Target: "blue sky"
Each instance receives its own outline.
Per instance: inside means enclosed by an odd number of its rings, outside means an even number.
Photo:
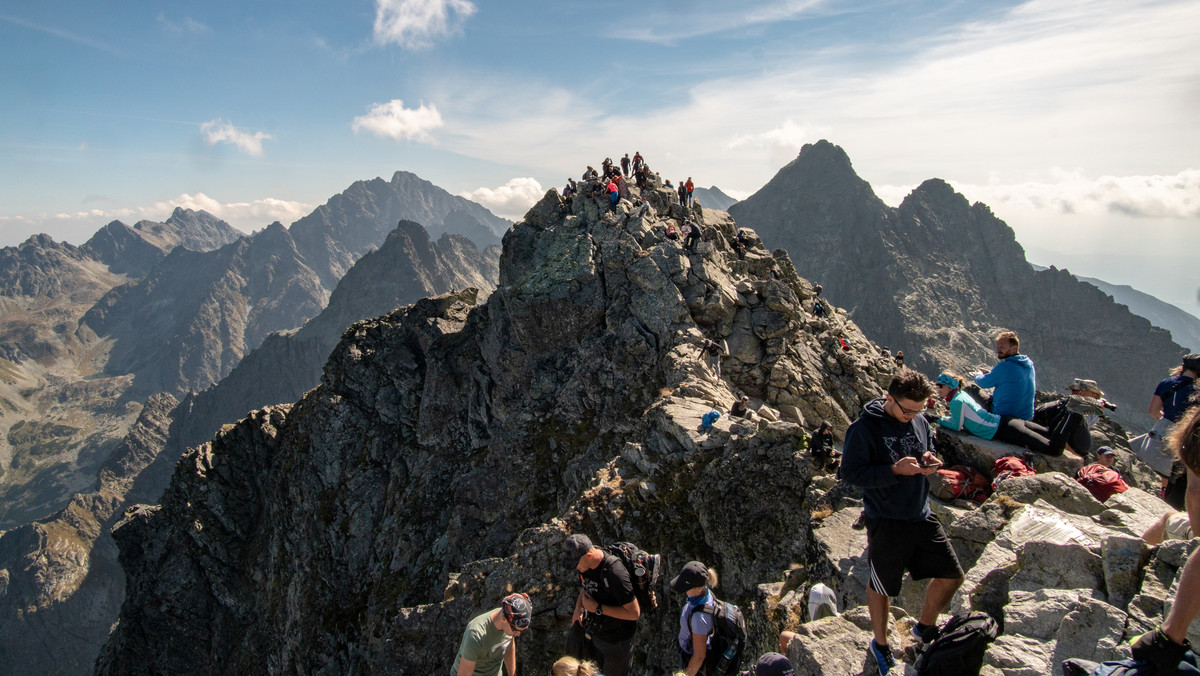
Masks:
[[[278,219],[289,224],[353,182],[406,169],[514,219],[545,190],[606,157],[639,150],[666,178],[693,178],[742,198],[757,190],[806,143],[825,138],[846,148],[859,174],[893,205],[925,178],[942,177],[972,200],[984,201],[1013,227],[1033,261],[1140,288],[1197,313],[1200,274],[1191,254],[1200,221],[1200,2],[1188,1],[827,1],[493,2],[482,0],[362,0],[278,3],[14,1],[0,6],[0,243],[10,246],[39,231],[78,245],[109,220],[164,219],[175,205],[205,209],[250,232]]]

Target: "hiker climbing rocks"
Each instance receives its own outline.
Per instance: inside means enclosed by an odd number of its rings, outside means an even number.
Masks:
[[[751,411],[749,407],[749,397],[744,395],[732,405],[729,414],[732,417],[751,418]]]
[[[532,605],[527,594],[520,593],[507,596],[502,600],[500,607],[477,616],[467,623],[452,670],[455,676],[502,676],[502,668],[510,676],[516,676],[516,638],[529,627],[532,616]]]
[[[1133,658],[1153,663],[1157,674],[1174,674],[1189,647],[1185,639],[1190,625],[1200,613],[1200,547],[1192,551],[1183,567],[1177,588],[1176,597],[1170,611],[1162,625],[1134,640],[1131,646]],[[1188,477],[1186,502],[1192,532],[1200,532],[1200,478],[1196,477],[1200,470],[1200,405],[1189,409],[1168,437],[1168,446],[1181,459]]]
[[[635,594],[633,579],[625,564],[617,557],[593,545],[587,535],[575,534],[566,538],[564,545],[563,567],[578,570],[581,586],[572,617],[571,626],[572,637],[568,638],[568,652],[576,658],[595,658],[606,676],[625,676],[631,668],[638,620],[643,610]]]
[[[614,180],[610,179],[606,187],[610,200],[610,209],[615,212],[619,201],[619,190]]]
[[[694,252],[696,242],[700,241],[701,237],[701,230],[699,224],[695,223],[691,223],[689,232],[688,232],[685,245],[688,250]]]
[[[640,151],[635,151],[632,163],[633,170],[636,171],[644,165],[644,159],[640,153]]]
[[[904,367],[904,355],[903,350],[898,350],[894,358],[894,361],[898,369]]]
[[[1032,420],[1034,412],[1034,398],[1036,390],[1036,371],[1033,362],[1025,355],[1019,354],[1019,339],[1015,332],[1005,331],[996,336],[996,353],[999,363],[991,370],[984,369],[973,374],[974,381],[981,389],[993,388],[993,392],[988,410],[998,415],[1005,415],[1024,420]]]
[[[702,355],[706,356],[706,361],[713,370],[718,380],[721,376],[721,365],[720,361],[723,356],[727,356],[727,349],[723,344],[719,344],[709,339],[704,339],[700,344]]]
[[[927,475],[935,473],[940,463],[933,451],[932,432],[926,419],[920,415],[935,389],[922,374],[904,368],[893,376],[884,399],[869,401],[860,417],[849,426],[845,435],[840,476],[846,482],[863,488],[864,513],[868,538],[867,555],[871,573],[867,586],[868,608],[874,635],[868,649],[868,661],[876,663],[882,676],[896,665],[888,641],[890,597],[899,593],[904,573],[907,569],[914,580],[931,578],[917,625],[911,630],[917,640],[928,643],[935,637],[937,617],[963,582],[963,571],[937,517],[930,510],[928,497],[930,489]]]

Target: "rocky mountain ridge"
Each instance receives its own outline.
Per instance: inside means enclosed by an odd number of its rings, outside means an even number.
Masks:
[[[971,204],[943,181],[934,178],[917,187],[895,210],[878,199],[867,183],[856,175],[844,150],[826,141],[808,145],[759,192],[730,208],[739,223],[755,229],[770,244],[791,251],[798,266],[821,284],[831,301],[850,308],[850,316],[880,343],[905,352],[907,363],[929,374],[947,366],[965,372],[994,364],[994,336],[1002,330],[1015,330],[1021,338],[1021,350],[1036,362],[1040,389],[1060,391],[1076,377],[1097,379],[1109,399],[1120,405],[1116,418],[1136,430],[1151,422],[1142,414],[1154,387],[1185,351],[1164,332],[1093,287],[1060,270],[1034,271],[1010,228],[981,203]]]

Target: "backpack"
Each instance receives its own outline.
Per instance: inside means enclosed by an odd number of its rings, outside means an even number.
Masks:
[[[655,590],[661,568],[661,556],[656,554],[649,554],[632,543],[624,542],[607,545],[606,550],[623,563],[629,573],[636,597],[643,612],[656,610],[658,606]]]
[[[712,426],[721,416],[720,412],[715,411],[711,411],[702,415],[701,424],[701,428],[707,430],[712,428]]]
[[[995,461],[992,470],[994,479],[991,485],[992,490],[995,491],[1003,480],[1010,478],[1035,475],[1037,471],[1025,460],[1015,456],[1006,456]]]
[[[996,621],[985,613],[973,612],[965,616],[954,616],[948,621],[939,634],[921,654],[914,665],[918,676],[978,676],[982,668],[984,654],[988,645],[1000,634]]]
[[[720,601],[714,595],[712,603],[691,611],[708,612],[713,618],[713,631],[704,662],[704,671],[712,676],[727,676],[739,673],[740,666],[744,657],[747,632],[744,615],[737,605]],[[687,619],[690,627],[691,614]]]
[[[935,497],[945,500],[966,499],[981,503],[987,500],[988,495],[987,488],[991,485],[987,478],[975,469],[964,465],[957,465],[947,468],[939,469],[936,473],[929,475],[930,491]]]
[[[1084,486],[1098,500],[1103,502],[1116,493],[1128,491],[1128,486],[1122,479],[1116,470],[1095,463],[1081,469],[1076,477],[1078,482]]]

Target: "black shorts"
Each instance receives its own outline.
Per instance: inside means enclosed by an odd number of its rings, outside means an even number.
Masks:
[[[937,517],[931,513],[925,520],[915,522],[887,519],[867,519],[868,548],[867,553],[871,577],[868,585],[878,593],[893,597],[899,594],[904,573],[908,571],[914,580],[930,578],[959,578],[963,576],[963,572],[953,549]]]

